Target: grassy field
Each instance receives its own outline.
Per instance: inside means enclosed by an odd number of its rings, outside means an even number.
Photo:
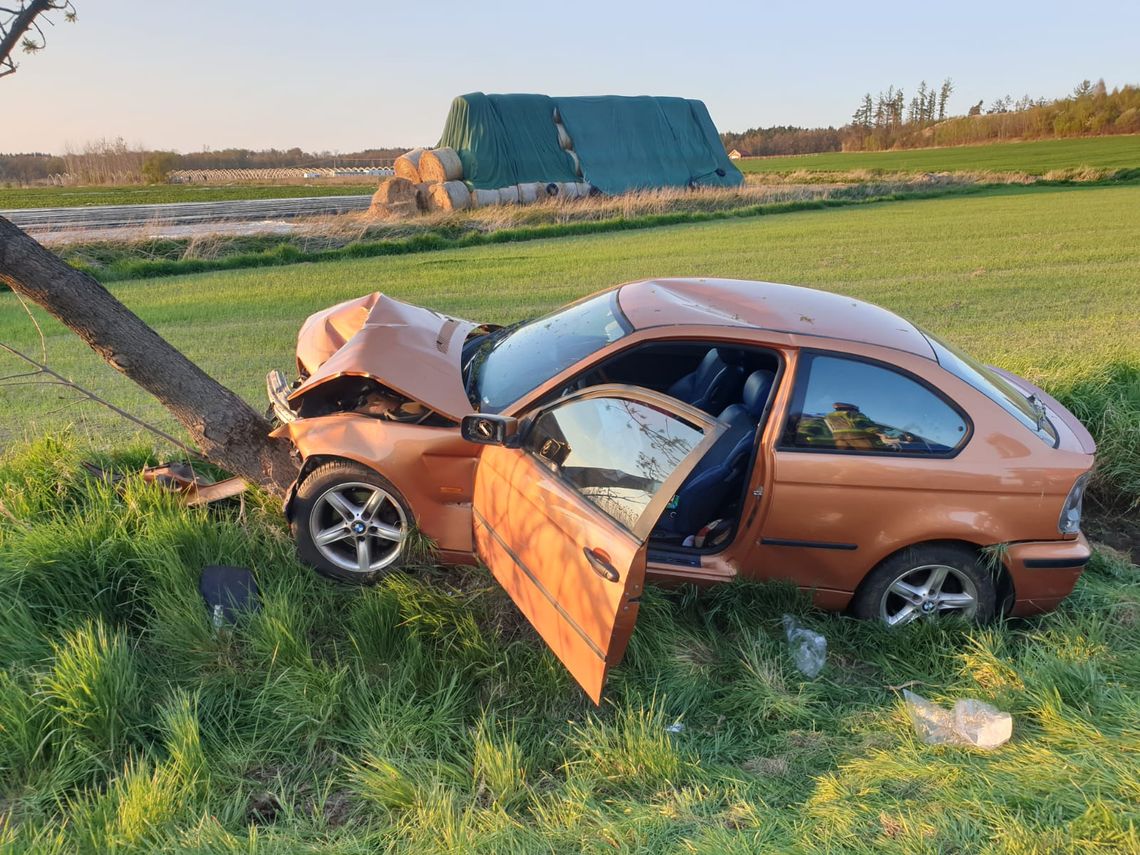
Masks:
[[[1137,371],[1140,361],[1140,219],[1140,187],[1100,188],[1010,188],[981,197],[950,198],[659,228],[645,231],[545,240],[381,258],[218,273],[116,284],[113,289],[125,302],[215,376],[253,400],[261,400],[264,371],[291,365],[296,332],[305,315],[334,302],[375,289],[466,317],[501,322],[543,312],[584,293],[624,280],[657,275],[710,275],[764,279],[828,288],[884,305],[993,362],[1023,374],[1061,395],[1078,383]],[[61,392],[0,388],[0,443],[71,423],[97,444],[121,435],[122,423],[90,406],[68,407]],[[57,369],[145,417],[168,425],[164,412],[128,382],[117,376],[58,324],[45,321],[49,355]],[[11,295],[0,293],[0,340],[34,351],[39,340]]]
[[[1043,175],[1055,170],[1071,170],[1086,167],[1094,169],[1140,169],[1140,135],[1082,138],[879,152],[826,153],[783,157],[748,158],[735,162],[744,173],[783,174],[803,171],[817,173],[844,173],[865,170],[883,173],[948,172],[987,172]]]
[[[604,706],[592,708],[484,571],[401,573],[366,591],[325,584],[297,564],[274,504],[252,496],[244,509],[188,511],[133,483],[120,495],[79,475],[79,461],[103,448],[127,468],[144,460],[127,430],[104,415],[70,406],[56,388],[0,390],[0,585],[0,848],[14,852],[765,852],[1140,852],[1140,571],[1109,550],[1099,551],[1073,597],[1054,615],[987,628],[914,625],[896,633],[813,611],[789,589],[741,584],[703,593],[648,591],[626,661],[613,673]],[[132,282],[112,286],[122,299],[216,376],[256,401],[265,368],[289,365],[296,328],[307,312],[372,289],[477,319],[512,321],[616,281],[654,275],[745,276],[823,287],[880,303],[1077,401],[1099,402],[1101,443],[1123,467],[1113,485],[1136,473],[1140,372],[1140,188],[1040,188],[404,256]],[[897,689],[904,684],[939,702],[977,696],[1013,713],[1014,741],[992,754],[923,745],[913,734]],[[265,608],[230,632],[214,633],[196,593],[197,573],[207,562],[247,565],[257,572]],[[162,423],[152,406],[55,324],[44,323],[51,364]],[[789,611],[829,638],[830,665],[817,680],[805,680],[789,663],[779,621]],[[39,342],[12,295],[0,293],[0,339],[34,351]],[[72,439],[18,442],[71,423]]]
[[[357,184],[243,185],[209,186],[201,185],[159,185],[108,187],[103,186],[71,187],[0,188],[0,210],[48,207],[74,207],[104,205],[153,204],[184,202],[215,202],[252,199],[274,199],[371,194],[376,188],[376,181],[365,181]]]

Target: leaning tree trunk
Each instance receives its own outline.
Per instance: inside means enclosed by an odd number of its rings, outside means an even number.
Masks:
[[[47,310],[86,342],[103,359],[153,395],[184,426],[207,459],[281,496],[298,472],[287,441],[268,438],[269,424],[235,393],[216,382],[135,315],[92,277],[72,268],[11,223],[0,216],[0,281]]]

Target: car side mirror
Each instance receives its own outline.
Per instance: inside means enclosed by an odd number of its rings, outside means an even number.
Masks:
[[[464,439],[477,444],[510,446],[516,437],[518,430],[518,420],[513,417],[496,415],[470,414],[461,419],[461,434]]]

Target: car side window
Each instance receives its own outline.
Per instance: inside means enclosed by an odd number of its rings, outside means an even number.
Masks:
[[[801,361],[782,446],[794,449],[922,455],[948,455],[963,443],[969,432],[965,418],[945,400],[923,384],[886,366],[848,358],[810,354]]]
[[[704,429],[669,412],[639,401],[612,397],[592,397],[571,400],[547,410],[537,417],[524,442],[524,448],[549,467],[582,496],[632,532],[665,481],[703,440]]]

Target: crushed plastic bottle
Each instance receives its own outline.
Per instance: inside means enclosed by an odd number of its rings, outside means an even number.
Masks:
[[[989,750],[996,748],[1008,741],[1012,734],[1012,718],[1010,714],[999,710],[988,703],[974,699],[959,699],[951,711],[907,690],[903,690],[903,694],[911,720],[918,736],[927,744],[940,745],[967,745]]]
[[[666,732],[673,734],[679,734],[684,732],[685,728],[684,724],[681,722],[676,722],[665,727]]]
[[[810,678],[815,678],[820,674],[826,664],[827,652],[827,642],[824,636],[801,626],[792,615],[785,614],[782,619],[794,664],[801,673]]]

